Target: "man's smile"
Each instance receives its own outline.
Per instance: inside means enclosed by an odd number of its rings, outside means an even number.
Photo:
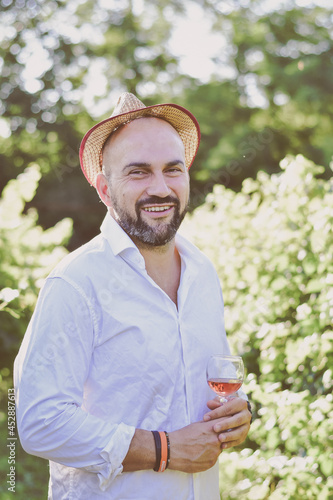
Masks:
[[[173,205],[160,205],[156,206],[152,206],[142,207],[143,211],[150,213],[161,213],[165,214],[167,212],[171,211],[171,210],[173,207]]]

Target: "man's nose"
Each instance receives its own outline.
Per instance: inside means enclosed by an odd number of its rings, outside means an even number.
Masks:
[[[155,173],[151,178],[151,182],[150,182],[148,187],[147,187],[146,191],[149,196],[157,196],[162,198],[163,197],[169,196],[171,192],[171,190],[168,185],[164,176],[163,173]]]

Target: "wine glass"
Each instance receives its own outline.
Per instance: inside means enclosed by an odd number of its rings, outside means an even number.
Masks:
[[[244,367],[242,358],[240,356],[236,356],[216,354],[211,356],[208,361],[206,372],[208,385],[220,398],[220,403],[225,403],[230,399],[231,395],[238,391],[242,384],[244,379]]]

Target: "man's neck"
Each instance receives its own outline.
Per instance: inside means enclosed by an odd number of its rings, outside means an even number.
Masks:
[[[177,293],[180,281],[181,265],[181,259],[175,244],[175,238],[168,243],[169,244],[157,247],[151,247],[140,245],[138,247],[145,260],[146,268],[148,274],[155,282],[173,301],[177,306]]]

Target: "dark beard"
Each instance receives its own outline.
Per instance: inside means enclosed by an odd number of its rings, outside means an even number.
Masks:
[[[180,203],[178,199],[169,196],[164,198],[160,198],[152,195],[151,197],[137,202],[135,206],[136,218],[133,217],[119,207],[116,200],[112,198],[112,203],[115,215],[116,221],[122,228],[133,240],[137,240],[142,243],[148,246],[158,247],[166,244],[173,239],[183,220],[187,212],[187,206],[180,214]],[[168,224],[162,222],[162,223],[151,226],[142,219],[141,207],[152,204],[170,204],[174,205],[174,214],[171,220]]]

